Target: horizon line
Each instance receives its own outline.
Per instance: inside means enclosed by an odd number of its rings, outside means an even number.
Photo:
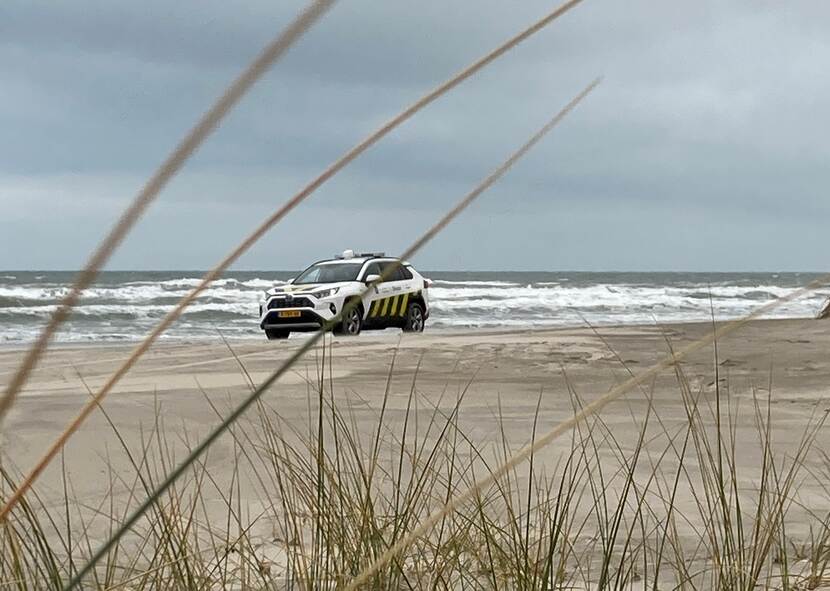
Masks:
[[[698,270],[634,269],[477,269],[424,269],[423,272],[442,273],[595,273],[617,273],[621,274],[644,273],[679,274],[821,274],[827,272],[819,270],[747,270]],[[178,268],[160,269],[145,268],[141,269],[106,269],[99,272],[100,274],[107,273],[204,273],[206,269],[192,268]],[[79,273],[80,269],[0,269],[0,273]],[[292,273],[301,271],[306,267],[294,269],[270,269],[258,268],[229,270],[225,273]]]

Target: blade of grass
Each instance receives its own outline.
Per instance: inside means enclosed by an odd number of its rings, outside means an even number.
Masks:
[[[86,404],[50,447],[0,510],[1,522],[17,501],[30,487],[67,441],[111,390],[166,329],[176,321],[188,305],[270,229],[292,210],[338,172],[391,131],[426,106],[552,22],[583,0],[569,0],[535,23],[425,95],[348,151],[299,192],[284,204],[243,241],[212,270],[205,275],[198,286],[194,287],[160,322],[104,384],[94,398]]]
[[[203,116],[150,178],[89,259],[83,270],[79,272],[71,289],[55,311],[9,383],[0,401],[0,422],[4,418],[29,376],[46,350],[52,337],[77,303],[82,292],[93,282],[99,271],[152,202],[221,121],[224,117],[278,58],[312,26],[333,4],[335,0],[314,0],[294,21],[266,46],[252,63],[242,72],[225,92]],[[4,510],[0,515],[0,520],[6,515]]]
[[[153,492],[89,560],[64,589],[68,591],[78,586],[95,565],[123,535],[129,531],[156,501],[188,468],[206,450],[254,403],[309,350],[346,314],[360,302],[361,298],[356,298],[346,305],[335,318],[305,341],[289,358],[240,404],[200,443],[190,453],[185,460],[170,472]],[[593,81],[493,172],[487,177],[401,255],[401,260],[410,258],[475,200],[479,196],[496,182],[524,155],[534,146],[587,96],[600,83],[598,79]],[[388,267],[379,279],[365,287],[361,296],[373,288],[397,269],[400,263]],[[381,556],[386,557],[384,564],[390,561],[395,555],[387,556],[388,551]],[[411,536],[403,539],[408,541]]]

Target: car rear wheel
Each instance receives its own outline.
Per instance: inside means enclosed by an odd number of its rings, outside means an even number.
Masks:
[[[407,332],[422,332],[424,329],[425,322],[423,309],[420,303],[412,302],[407,308],[405,324],[404,325],[403,330]]]
[[[360,306],[355,306],[345,312],[340,323],[335,330],[336,334],[340,334],[348,336],[356,336],[361,332],[362,326],[362,314]]]
[[[288,338],[290,331],[286,330],[278,329],[265,329],[265,333],[268,340],[279,340]]]

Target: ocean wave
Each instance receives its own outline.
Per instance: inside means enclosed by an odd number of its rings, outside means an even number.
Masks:
[[[159,300],[180,299],[189,294],[191,289],[173,289],[168,286],[125,284],[118,287],[94,287],[83,292],[80,299],[81,303],[121,302],[126,303],[151,303]],[[10,287],[0,287],[0,306],[19,304],[24,306],[28,303],[41,302],[58,303],[70,293],[70,288],[66,286],[57,287],[47,286],[12,286]],[[249,287],[217,287],[213,286],[205,289],[198,297],[205,298],[223,299],[229,301],[256,301],[265,289],[256,289]]]
[[[583,324],[584,320],[596,325],[644,323],[663,323],[710,320],[712,312],[719,321],[739,317],[811,280],[788,273],[776,279],[769,275],[706,276],[674,274],[622,274],[512,273],[506,276],[465,274],[462,279],[440,274],[429,291],[432,312],[428,326],[435,328],[526,328]],[[146,333],[202,280],[198,277],[182,274],[104,272],[98,282],[85,292],[57,339],[66,342],[136,340]],[[231,275],[218,280],[205,289],[165,335],[168,339],[215,338],[217,329],[229,336],[259,336],[258,305],[263,290],[286,282],[269,278],[265,272]],[[0,342],[24,342],[33,340],[70,289],[71,274],[45,273],[35,280],[32,272],[0,277]],[[827,297],[827,289],[781,305],[769,318],[813,317]]]
[[[183,278],[154,281],[145,280],[125,282],[121,285],[132,286],[171,288],[190,288],[198,286],[202,282],[202,278],[193,278],[183,277]],[[268,279],[256,278],[244,280],[240,280],[232,278],[226,278],[213,281],[210,285],[214,287],[237,286],[249,288],[260,288],[267,289],[276,285],[284,285],[286,281],[275,279]]]
[[[488,281],[484,280],[478,281],[473,280],[465,281],[435,280],[433,280],[433,285],[469,286],[479,286],[502,287],[515,287],[521,285],[518,283],[506,281]]]
[[[176,306],[155,304],[147,305],[96,304],[76,306],[72,311],[72,316],[99,319],[118,317],[141,318],[154,317],[160,317],[171,311]],[[233,314],[244,317],[258,317],[258,306],[249,302],[225,303],[200,303],[196,302],[187,307],[182,314],[186,315],[207,312],[227,314]],[[10,308],[0,308],[0,317],[27,316],[47,317],[57,309],[58,305],[42,305],[40,306],[21,306]]]

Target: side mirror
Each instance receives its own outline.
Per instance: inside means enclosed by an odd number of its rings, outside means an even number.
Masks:
[[[287,284],[293,284],[293,283],[296,278],[291,278],[286,281]]]
[[[373,283],[379,280],[380,279],[380,275],[376,274],[370,274],[365,277],[364,282],[368,285]]]

